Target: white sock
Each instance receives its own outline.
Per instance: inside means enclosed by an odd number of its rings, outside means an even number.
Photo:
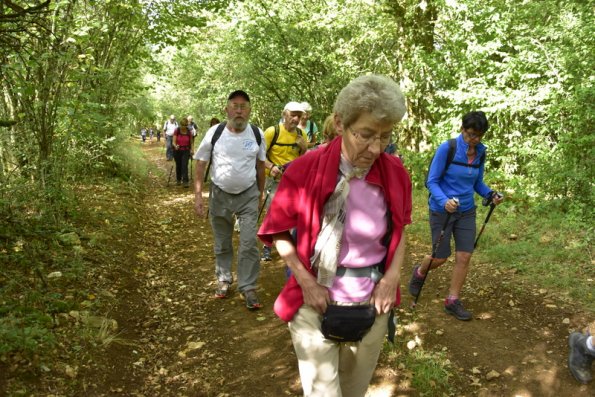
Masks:
[[[589,336],[586,341],[586,346],[589,351],[591,354],[595,354],[595,347],[593,344],[593,336]]]

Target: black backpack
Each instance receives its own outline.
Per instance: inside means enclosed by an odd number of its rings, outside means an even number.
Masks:
[[[269,161],[270,162],[274,164],[270,159],[269,156],[269,152],[271,148],[275,145],[282,146],[290,146],[295,147],[298,145],[294,143],[293,144],[289,144],[277,143],[278,138],[280,133],[280,128],[278,123],[274,127],[274,135],[271,141],[270,145],[267,149],[266,156]],[[299,136],[303,136],[303,132],[300,128],[296,128],[297,132]]]
[[[480,168],[485,162],[486,154],[486,150],[482,154],[479,164],[470,164],[462,162],[457,161],[453,161],[456,152],[457,146],[457,142],[456,138],[448,139],[448,150],[446,162],[445,167],[440,177],[440,179],[444,177],[450,164],[460,165],[462,166],[474,168]],[[427,188],[427,183],[428,179],[429,169],[428,169],[425,180],[424,184]],[[434,159],[435,153],[430,163],[430,167]]]
[[[204,177],[204,182],[206,182],[208,178],[209,173],[212,160],[212,156],[215,143],[217,142],[226,126],[226,122],[220,123],[215,131],[211,140],[211,145],[212,145],[210,158]],[[255,138],[259,147],[261,145],[262,139],[258,127],[252,124],[250,124]]]

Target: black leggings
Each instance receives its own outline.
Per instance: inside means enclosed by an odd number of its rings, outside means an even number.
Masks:
[[[176,165],[176,180],[179,182],[183,181],[185,183],[189,183],[188,167],[188,163],[190,156],[190,150],[174,150],[174,157]]]

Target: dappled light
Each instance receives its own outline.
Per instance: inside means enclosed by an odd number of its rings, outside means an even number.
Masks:
[[[257,1],[183,0],[78,1],[13,0],[0,2],[0,284],[0,395],[291,397],[302,395],[298,364],[287,325],[273,314],[273,305],[287,278],[285,265],[273,248],[271,261],[261,261],[256,291],[263,308],[251,307],[239,289],[237,271],[239,233],[233,233],[233,282],[224,298],[215,271],[215,241],[208,212],[211,183],[208,176],[195,196],[197,160],[189,162],[189,184],[178,175],[168,147],[174,128],[193,118],[193,139],[183,138],[184,156],[196,152],[210,126],[226,120],[231,113],[263,130],[279,123],[286,102],[309,103],[313,139],[308,148],[318,151],[325,119],[334,112],[337,95],[347,82],[363,74],[383,74],[398,83],[406,97],[407,116],[394,127],[390,145],[410,175],[413,195],[412,224],[406,227],[407,248],[399,279],[401,295],[395,344],[385,343],[366,397],[445,396],[593,397],[595,383],[580,384],[568,370],[569,333],[582,332],[595,317],[595,268],[593,260],[593,115],[595,47],[592,1],[572,0],[512,1],[448,0]],[[472,110],[484,111],[490,124],[487,132],[465,131],[465,137],[484,144],[488,153],[483,161],[467,144],[459,154],[477,162],[487,185],[504,196],[476,245],[460,294],[453,294],[451,282],[457,247],[453,243],[448,261],[429,272],[416,304],[408,288],[413,269],[432,253],[426,177],[435,148],[461,132],[461,116]],[[463,301],[471,316],[462,321],[445,312],[445,299]],[[474,184],[477,233],[490,211]],[[370,233],[381,233],[372,216],[365,211],[353,217]],[[227,107],[229,92],[245,89],[251,103]],[[231,157],[220,171],[226,176],[239,174],[242,165]],[[202,199],[205,215],[198,218],[194,207]],[[345,119],[331,117],[339,127],[350,127]],[[376,145],[376,141],[361,135],[358,142]],[[250,141],[236,149],[249,151]],[[300,199],[312,192],[298,191]]]

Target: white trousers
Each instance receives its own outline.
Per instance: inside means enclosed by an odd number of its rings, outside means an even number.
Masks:
[[[300,375],[304,396],[311,397],[364,397],[376,366],[387,330],[388,314],[377,315],[374,325],[360,342],[339,343],[325,339],[320,329],[322,316],[309,306],[303,305],[288,325],[298,362]]]

